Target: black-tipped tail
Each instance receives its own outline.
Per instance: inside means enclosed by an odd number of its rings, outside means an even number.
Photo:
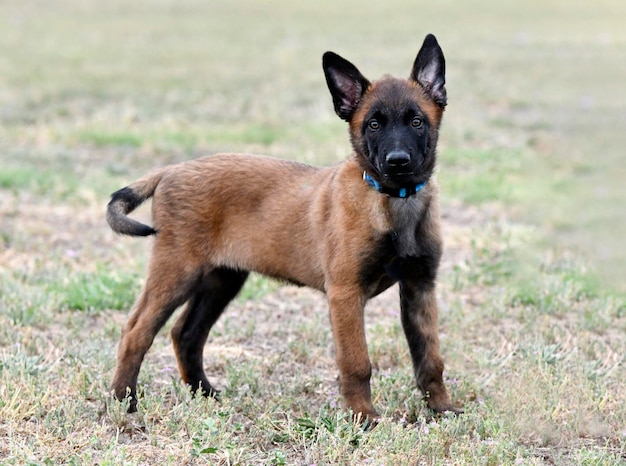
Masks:
[[[127,215],[145,201],[145,198],[141,197],[130,188],[126,187],[112,194],[112,198],[108,205],[106,218],[109,225],[116,233],[133,236],[149,236],[157,233],[156,229],[130,218]]]

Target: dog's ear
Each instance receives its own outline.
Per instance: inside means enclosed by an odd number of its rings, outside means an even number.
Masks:
[[[425,39],[421,48],[415,60],[411,74],[411,79],[417,82],[432,99],[441,107],[445,107],[447,103],[447,96],[445,86],[445,61],[443,53],[434,35],[428,34]]]
[[[344,120],[349,121],[352,117],[370,83],[359,71],[353,64],[332,52],[326,52],[323,56],[323,67],[328,87],[331,93],[336,114]]]

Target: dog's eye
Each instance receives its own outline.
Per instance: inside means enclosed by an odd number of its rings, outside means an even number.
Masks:
[[[411,123],[413,127],[418,128],[422,126],[422,119],[416,116],[416,117],[413,118]]]
[[[378,130],[380,127],[380,123],[375,119],[371,119],[368,124],[369,128],[373,130]]]

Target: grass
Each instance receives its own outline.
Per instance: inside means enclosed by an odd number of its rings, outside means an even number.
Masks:
[[[0,179],[0,187],[5,190],[20,191],[26,190],[37,195],[46,195],[61,200],[70,194],[76,192],[80,180],[73,177],[64,175],[55,170],[44,170],[33,167],[25,167],[4,167]]]
[[[140,278],[135,274],[119,273],[107,269],[103,271],[75,273],[70,273],[60,280],[46,280],[47,292],[58,297],[58,306],[62,309],[97,312],[110,309],[125,310],[132,304],[139,291],[139,284]]]
[[[579,5],[552,0],[540,4],[473,2],[472,6],[447,1],[421,5],[402,0],[380,3],[213,2],[110,2],[96,6],[73,0],[32,4],[9,0],[0,9],[0,464],[493,464],[622,464],[626,459],[625,401],[626,305],[623,294],[623,131],[620,72],[624,70],[623,4]],[[139,413],[127,415],[122,404],[106,403],[120,330],[143,280],[151,240],[116,237],[102,218],[109,194],[154,167],[217,151],[257,152],[319,164],[337,163],[349,151],[344,124],[334,116],[320,66],[321,52],[332,49],[352,60],[367,76],[406,75],[424,33],[435,32],[446,52],[450,100],[441,137],[439,178],[442,192],[446,251],[440,277],[440,329],[448,386],[467,411],[462,417],[434,419],[427,413],[414,384],[393,290],[371,302],[367,310],[368,341],[374,366],[373,397],[384,418],[374,430],[364,431],[341,407],[326,303],[321,295],[254,276],[213,331],[204,355],[207,372],[223,394],[221,402],[194,397],[180,384],[166,326],[146,358],[140,377]],[[149,222],[149,208],[136,214]]]

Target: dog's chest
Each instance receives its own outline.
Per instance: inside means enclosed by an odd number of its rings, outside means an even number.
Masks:
[[[391,230],[377,238],[364,258],[361,268],[360,280],[363,288],[368,296],[375,296],[397,282],[403,280],[399,270],[404,269],[407,264],[416,263],[433,254],[428,233],[424,228],[423,222],[427,209],[427,202],[420,199],[402,199],[400,203],[396,203],[394,198],[389,201],[389,217],[391,221]]]
[[[407,199],[390,199],[389,204],[389,210],[392,229],[390,236],[391,241],[395,255],[400,258],[419,257],[423,253],[421,245],[421,237],[423,233],[420,231],[429,203],[424,197],[412,197]]]

